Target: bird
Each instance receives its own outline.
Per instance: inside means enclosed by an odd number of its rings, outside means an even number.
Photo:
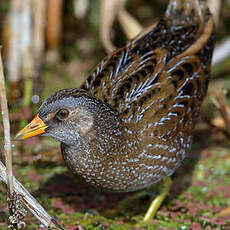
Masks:
[[[212,15],[208,8],[203,10],[198,0],[170,0],[165,14],[150,28],[104,58],[92,71],[90,75],[80,88],[73,88],[63,89],[54,93],[43,102],[33,120],[16,135],[16,139],[21,140],[38,135],[48,136],[52,137],[60,142],[63,158],[70,170],[79,175],[87,182],[102,189],[120,192],[136,191],[158,183],[160,188],[159,193],[152,202],[144,217],[144,221],[151,220],[170,190],[172,182],[170,177],[181,164],[187,155],[191,140],[192,132],[197,120],[202,102],[206,94],[210,77],[210,70],[213,51],[215,43],[215,27]]]

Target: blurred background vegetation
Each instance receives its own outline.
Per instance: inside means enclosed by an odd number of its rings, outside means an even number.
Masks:
[[[14,135],[34,114],[43,100],[52,93],[58,90],[69,87],[78,87],[88,77],[90,70],[107,54],[99,35],[101,26],[100,17],[100,0],[8,0],[0,2],[0,39],[7,83],[7,89],[11,123],[11,130]],[[57,179],[56,174],[60,174],[65,177],[66,170],[56,145],[48,139],[41,141],[39,137],[21,143],[16,143],[14,158],[16,174],[25,184],[39,196],[44,191],[47,178],[54,177],[51,183],[60,183],[61,177]],[[229,142],[229,132],[226,125],[226,120],[220,110],[217,98],[220,96],[226,108],[230,100],[230,59],[227,54],[223,59],[216,61],[212,69],[212,78],[210,84],[210,92],[204,104],[201,118],[196,130],[214,130],[218,135],[210,137],[207,142],[216,145],[215,138],[219,144],[220,140],[225,143]],[[144,28],[157,21],[164,12],[168,4],[168,0],[127,0],[126,9]],[[216,9],[216,16],[217,46],[230,50],[230,42],[225,47],[223,41],[229,41],[230,37],[230,0],[216,0],[220,5],[220,9]],[[126,43],[127,38],[116,18],[111,31],[111,38],[116,47],[120,47]],[[0,223],[6,221],[5,213],[1,218],[1,211],[6,212],[4,208],[6,204],[4,197],[0,195]],[[0,123],[0,137],[1,143],[0,150],[0,158],[2,158],[3,127]],[[58,205],[52,200],[47,204],[54,204],[63,211],[65,206]],[[199,153],[200,145],[196,141],[193,149]],[[86,207],[88,200],[83,199],[81,206]],[[222,207],[230,205],[229,199]],[[55,211],[51,210],[51,214],[58,215]],[[119,201],[121,195],[113,199]],[[91,193],[83,189],[86,195]],[[68,218],[60,214],[59,218]],[[33,174],[36,178],[33,182],[29,180],[34,179]],[[123,229],[130,229],[125,225]],[[226,172],[230,169],[228,164]],[[40,174],[44,179],[38,178]],[[107,195],[101,195],[99,200],[103,197]],[[216,88],[221,89],[221,94]],[[36,229],[31,224],[31,229]],[[40,189],[40,183],[44,184]],[[217,54],[222,56],[221,51]],[[95,207],[89,203],[88,206]],[[110,9],[109,14],[114,10]],[[228,156],[229,151],[225,150]],[[80,207],[80,211],[85,209]]]

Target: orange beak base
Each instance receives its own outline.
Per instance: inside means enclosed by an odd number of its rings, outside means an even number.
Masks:
[[[45,133],[45,129],[48,127],[38,115],[39,114],[37,114],[30,123],[23,128],[23,129],[19,131],[15,137],[15,140],[21,140],[26,139],[30,137],[36,136],[40,134]]]

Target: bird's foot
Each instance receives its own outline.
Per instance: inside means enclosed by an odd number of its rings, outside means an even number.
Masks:
[[[150,221],[155,215],[158,209],[168,194],[170,190],[172,183],[172,181],[170,177],[165,177],[163,180],[158,183],[159,185],[158,190],[159,188],[159,195],[156,197],[154,199],[148,209],[145,215],[143,220],[146,221]]]

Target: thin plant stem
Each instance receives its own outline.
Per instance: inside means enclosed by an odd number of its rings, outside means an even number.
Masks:
[[[11,140],[10,139],[10,126],[8,109],[6,96],[5,81],[3,69],[2,59],[1,52],[1,47],[0,50],[0,101],[3,121],[4,133],[4,149],[6,165],[6,168],[0,160],[0,181],[6,182],[8,193],[7,193],[9,204],[9,208],[14,207],[15,193],[26,206],[34,215],[45,227],[50,228],[63,229],[58,224],[44,209],[28,191],[13,177],[12,168]],[[14,214],[12,210],[10,210],[11,216]],[[16,228],[17,230],[17,226],[13,226]]]
[[[4,76],[2,60],[1,51],[0,52],[0,100],[2,115],[4,131],[4,151],[6,164],[7,176],[7,181],[8,195],[12,197],[13,195],[13,182],[12,163],[11,145],[10,134],[10,126],[8,109],[7,102],[5,84],[5,80]]]

